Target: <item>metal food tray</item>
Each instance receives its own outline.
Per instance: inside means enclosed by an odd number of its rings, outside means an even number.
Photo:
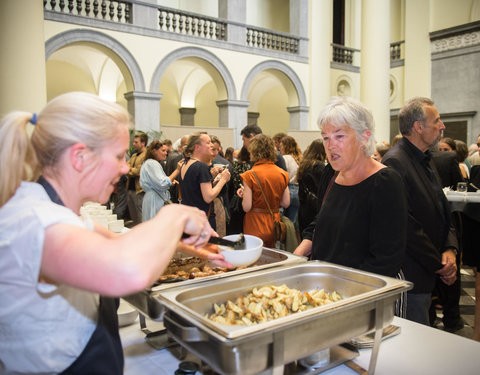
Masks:
[[[122,297],[140,312],[151,319],[156,320],[162,320],[164,311],[163,307],[159,302],[156,297],[160,292],[181,286],[187,287],[208,281],[223,279],[236,275],[240,275],[279,266],[284,266],[289,264],[302,263],[307,261],[306,257],[300,256],[278,249],[264,248],[261,255],[254,265],[243,269],[228,271],[223,273],[192,279],[176,281],[172,282],[167,280],[140,292]]]
[[[315,261],[266,270],[252,274],[241,275],[222,280],[222,283],[210,282],[167,290],[156,296],[160,303],[164,305],[167,311],[164,317],[164,323],[169,335],[187,349],[205,361],[216,371],[223,374],[255,374],[265,371],[281,373],[278,369],[291,362],[323,349],[334,346],[371,331],[375,329],[375,342],[370,364],[369,372],[374,373],[382,329],[393,320],[395,301],[401,293],[412,288],[412,283],[324,262]],[[217,324],[204,316],[213,312],[212,307],[214,303],[220,304],[250,292],[253,288],[271,284],[276,285],[285,284],[289,287],[305,291],[324,288],[327,292],[337,291],[344,299],[339,301],[252,326],[236,326]]]

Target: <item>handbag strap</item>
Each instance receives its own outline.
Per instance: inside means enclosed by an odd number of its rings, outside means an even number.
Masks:
[[[251,170],[254,176],[262,194],[268,209],[268,210],[272,216],[272,217],[275,222],[275,217],[272,211],[265,195],[261,185],[255,172],[253,169]]]
[[[338,175],[338,173],[340,172],[336,171],[335,172],[331,179],[330,180],[325,193],[322,201],[322,205],[323,205],[330,191],[334,181]]]

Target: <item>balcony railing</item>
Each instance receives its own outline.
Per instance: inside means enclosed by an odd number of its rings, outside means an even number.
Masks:
[[[226,42],[223,47],[233,49],[240,47],[247,51],[255,49],[261,54],[260,50],[285,53],[288,58],[306,60],[308,52],[306,44],[308,39],[294,35],[260,28],[176,9],[164,7],[136,0],[123,1],[117,0],[43,0],[46,19],[55,19],[56,15],[60,15],[62,21],[80,24],[87,23],[80,18],[86,17],[94,20],[93,24],[88,20],[90,27],[98,22],[99,27],[137,32],[138,27],[152,34],[159,31],[180,36],[184,42],[186,37],[194,43],[216,43],[212,41]],[[237,37],[243,33],[243,38]],[[236,29],[235,33],[229,30]]]
[[[333,43],[332,44],[333,50],[333,54],[332,58],[333,62],[343,64],[352,65],[353,63],[354,53],[356,52],[360,52],[360,50]]]
[[[131,10],[132,4],[126,1],[108,0],[44,0],[43,2],[45,10],[73,15],[93,18],[117,22],[120,23],[130,23]]]
[[[404,41],[400,41],[392,43],[391,42],[390,49],[390,57],[391,67],[402,66],[404,61],[403,52],[403,47]]]
[[[333,52],[332,61],[335,63],[353,66],[355,58],[355,52],[360,52],[360,50],[352,48],[337,44],[332,43]],[[390,61],[391,67],[394,67],[403,65],[403,47],[404,41],[398,41],[390,44]]]
[[[160,30],[179,34],[190,35],[202,38],[208,39],[225,40],[226,23],[214,18],[207,17],[183,11],[165,8],[158,8],[159,28]]]
[[[246,40],[247,45],[253,47],[258,48],[275,50],[290,53],[298,54],[299,39],[286,34],[280,33],[275,33],[271,31],[263,29],[257,28],[247,27],[247,31]]]
[[[402,59],[402,44],[406,42],[403,40],[402,40],[399,42],[391,43],[390,46],[390,60],[391,62]]]

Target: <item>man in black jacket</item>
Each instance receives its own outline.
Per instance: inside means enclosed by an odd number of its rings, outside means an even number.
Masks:
[[[395,169],[401,176],[404,183],[407,196],[408,208],[407,249],[402,269],[406,279],[414,283],[414,288],[407,294],[407,319],[429,326],[429,316],[428,311],[431,304],[431,294],[438,276],[445,284],[450,285],[455,282],[457,269],[455,261],[458,245],[454,230],[450,225],[450,216],[448,203],[443,193],[441,183],[429,150],[440,140],[445,127],[433,102],[427,98],[414,98],[405,104],[399,112],[399,127],[403,138],[382,158],[382,163]]]

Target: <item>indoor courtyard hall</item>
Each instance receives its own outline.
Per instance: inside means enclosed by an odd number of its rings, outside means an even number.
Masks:
[[[228,147],[243,157],[231,171],[224,157],[201,162],[220,169],[234,191],[251,194],[253,213],[266,216],[283,235],[279,206],[272,211],[252,203],[265,202],[259,190],[245,189],[243,175],[254,185],[248,143],[256,134],[241,134],[248,125],[260,130],[271,154],[289,161],[290,173],[277,172],[281,200],[297,201],[298,181],[289,180],[299,160],[268,139],[280,133],[294,139],[304,156],[308,145],[325,137],[319,119],[331,100],[351,99],[359,102],[371,113],[374,154],[361,154],[369,163],[382,146],[389,147],[400,138],[400,112],[413,97],[430,98],[434,104],[436,125],[442,136],[470,148],[471,156],[454,164],[480,164],[480,0],[0,0],[0,118],[18,110],[10,124],[17,132],[2,132],[0,152],[6,157],[1,168],[0,253],[0,373],[62,373],[80,358],[98,324],[108,322],[114,342],[99,363],[126,375],[217,374],[316,374],[352,375],[356,373],[397,374],[479,374],[480,342],[474,340],[475,332],[475,278],[471,267],[461,268],[460,315],[465,326],[451,333],[444,330],[440,305],[434,328],[392,314],[396,297],[413,285],[393,275],[387,282],[379,271],[367,282],[360,267],[318,268],[308,257],[258,244],[259,264],[229,271],[219,254],[188,248],[183,253],[174,246],[185,239],[188,221],[199,245],[212,235],[211,207],[226,217],[224,189],[200,201],[205,215],[185,204],[171,205],[171,197],[182,200],[176,163],[184,157],[189,138],[201,138],[205,160],[214,136],[225,152]],[[251,326],[252,311],[243,325],[227,325],[205,318],[229,299],[279,279],[305,292],[318,287],[348,289],[343,293],[349,298],[301,312],[300,320],[288,316]],[[158,226],[134,225],[132,217],[119,218],[110,202],[114,194],[124,194],[140,223],[143,194],[154,176],[161,176],[162,196]],[[65,132],[53,131],[39,142],[44,127],[68,126],[72,132],[94,123],[90,146],[81,138],[70,158],[52,160]],[[94,108],[104,112],[91,123],[74,117],[45,120],[44,109],[67,98],[69,113],[94,114]],[[49,236],[55,220],[75,225],[75,244],[97,262],[73,257],[83,252],[72,246],[56,246],[69,232],[59,229]],[[358,220],[355,224],[391,225],[399,211],[387,210],[402,199],[385,199],[376,221]],[[478,225],[480,197],[468,184],[464,195],[447,197],[465,205]],[[202,193],[202,184],[217,177],[200,164],[191,192]],[[345,241],[361,225],[341,229],[340,239],[352,249],[361,241]],[[348,219],[346,196],[334,191],[342,208],[332,214]],[[102,144],[106,163],[85,165],[85,155],[100,161],[96,141]],[[60,160],[70,168],[57,175],[43,165]],[[398,327],[388,339],[380,340],[384,323]],[[235,206],[241,226],[247,213],[240,198]],[[298,244],[297,228],[286,220],[293,243]],[[428,128],[426,116],[413,122],[420,130]],[[250,309],[262,317],[263,306],[256,302]],[[388,178],[398,179],[391,168],[382,168]],[[36,143],[38,149],[18,152],[23,146]],[[444,201],[442,194],[432,194],[433,204]],[[110,251],[101,268],[101,248]],[[402,183],[392,184],[385,191],[401,190]],[[423,222],[424,228],[438,217],[432,214]],[[4,141],[21,133],[23,142]],[[344,351],[353,342],[365,348]],[[474,230],[470,247],[475,247],[478,233]],[[174,166],[167,175],[169,152]],[[446,203],[438,216],[449,216]],[[120,310],[109,296],[120,297]],[[72,262],[58,264],[63,255]],[[112,123],[107,111],[117,113]],[[96,237],[95,226],[104,236]],[[44,159],[35,160],[41,150]]]

